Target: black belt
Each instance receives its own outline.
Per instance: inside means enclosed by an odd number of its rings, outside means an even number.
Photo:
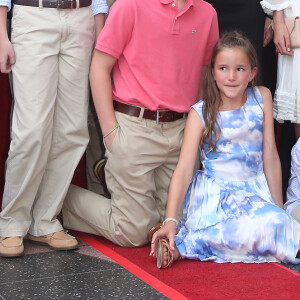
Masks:
[[[154,120],[158,123],[163,122],[161,123],[175,121],[186,117],[188,113],[179,113],[174,111],[166,110],[162,110],[152,111],[148,109],[144,108],[144,112],[142,116],[142,118],[153,120]],[[114,100],[113,103],[115,111],[117,111],[132,116],[139,117],[142,109],[143,108],[127,104]]]
[[[77,0],[42,0],[42,4],[41,7],[50,8],[69,9],[84,7],[90,6],[92,0],[79,0],[77,5]],[[13,0],[13,3],[19,5],[28,6],[39,7],[39,0]]]

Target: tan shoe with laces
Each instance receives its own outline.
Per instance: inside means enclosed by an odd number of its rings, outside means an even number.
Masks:
[[[24,253],[23,237],[0,237],[0,256],[3,257],[19,257],[23,255]]]
[[[28,234],[28,238],[31,242],[42,245],[47,246],[54,250],[73,250],[78,248],[78,243],[75,237],[74,237],[67,233],[68,232],[64,230],[62,231],[56,232],[43,236],[39,236],[39,237]]]

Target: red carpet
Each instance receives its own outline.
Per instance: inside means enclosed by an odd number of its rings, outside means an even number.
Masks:
[[[114,260],[135,275],[171,299],[300,299],[300,275],[278,264],[273,263],[255,264],[244,264],[240,263],[236,264],[220,264],[208,262],[190,261],[185,260],[175,263],[170,269],[160,270],[156,268],[155,260],[149,256],[150,246],[138,248],[123,248],[115,245],[103,238],[77,232],[75,234],[82,240],[101,252]]]

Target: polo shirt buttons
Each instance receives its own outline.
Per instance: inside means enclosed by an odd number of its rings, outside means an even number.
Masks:
[[[174,3],[173,2],[172,7],[175,7],[177,5]]]

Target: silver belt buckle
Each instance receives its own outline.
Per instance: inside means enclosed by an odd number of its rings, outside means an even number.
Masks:
[[[159,124],[160,114],[159,116],[160,111],[158,109],[156,112],[156,124]]]

